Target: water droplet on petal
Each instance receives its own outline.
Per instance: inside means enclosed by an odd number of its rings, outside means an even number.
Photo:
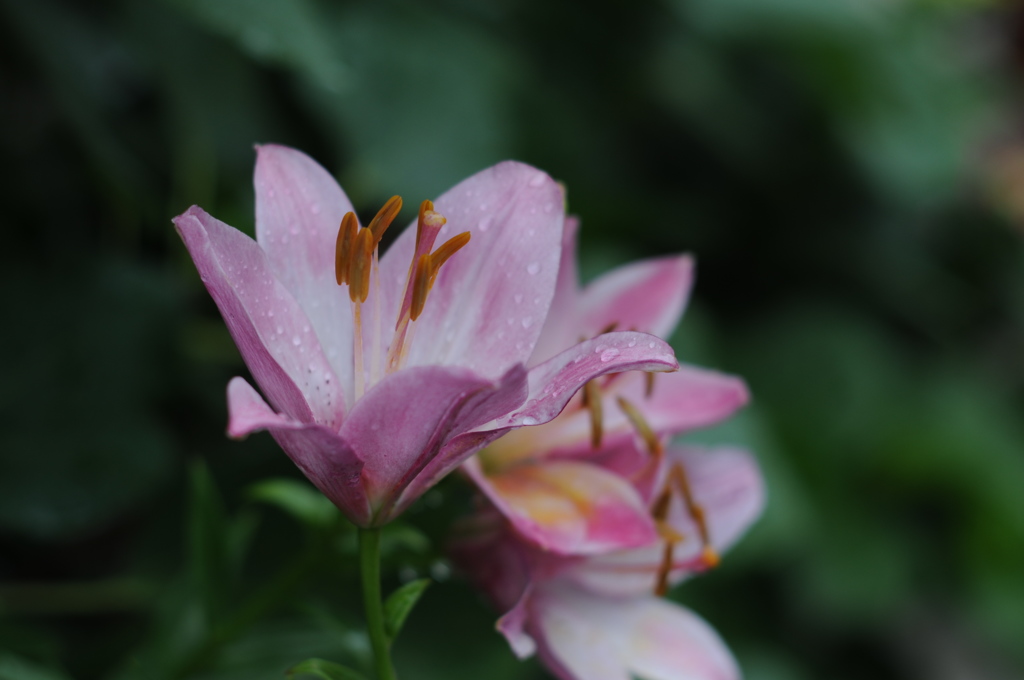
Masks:
[[[540,264],[536,262],[532,262],[527,267],[527,272],[531,275],[535,275],[539,273],[540,269]]]
[[[525,316],[521,321],[521,323],[524,329],[530,328],[533,324],[533,317],[529,316]]]
[[[535,425],[538,423],[537,419],[529,416],[527,416],[522,418],[521,423],[525,426],[530,426]]]
[[[493,216],[485,216],[479,221],[478,226],[479,231],[485,232],[489,229],[493,222]]]
[[[529,186],[534,187],[538,187],[542,186],[545,182],[547,178],[546,174],[539,172],[529,180]]]
[[[276,327],[276,331],[278,335],[282,335],[284,333],[284,329],[283,326],[279,325]]]
[[[636,346],[636,342],[635,340],[631,340],[628,344],[628,348],[632,348]]]
[[[654,349],[656,347],[656,343],[655,342],[651,342],[647,345],[650,349]]]
[[[292,341],[293,345],[297,347],[301,345],[301,338],[297,335],[293,337]]]
[[[620,354],[619,349],[612,348],[605,351],[601,354],[600,358],[602,362],[609,362]]]

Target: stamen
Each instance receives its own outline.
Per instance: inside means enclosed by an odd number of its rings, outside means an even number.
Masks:
[[[354,302],[364,303],[368,296],[373,256],[376,246],[373,232],[369,229],[363,228],[357,235],[354,242],[349,263],[348,278],[350,299]]]
[[[620,408],[634,428],[644,441],[650,453],[656,457],[660,457],[663,452],[663,447],[660,440],[657,435],[636,407],[623,397],[619,396],[617,402]]]
[[[591,431],[591,440],[592,448],[597,449],[600,447],[603,437],[603,405],[600,390],[596,380],[590,380],[584,386],[582,393],[582,397],[583,407],[588,409],[590,415]]]
[[[674,543],[670,541],[666,541],[663,551],[662,560],[657,573],[654,594],[659,597],[664,596],[668,590],[668,580],[671,573],[674,557]]]
[[[348,273],[351,256],[352,248],[358,229],[358,222],[354,213],[349,212],[344,215],[340,225],[336,241],[335,271],[337,285],[348,283]]]
[[[652,372],[645,372],[645,391],[644,396],[648,399],[653,395],[655,379],[656,373]]]
[[[424,254],[419,259],[415,268],[410,311],[410,318],[413,322],[416,320],[424,308],[428,292],[429,292],[432,266],[432,256],[429,254]]]
[[[662,596],[668,591],[668,580],[671,573],[674,559],[674,551],[675,543],[683,539],[673,530],[672,535],[666,536],[661,530],[662,526],[667,526],[667,521],[672,495],[671,490],[667,485],[655,500],[651,513],[659,529],[659,534],[666,539],[661,562],[657,572],[654,593],[658,596]]]
[[[683,464],[676,462],[670,470],[670,483],[674,483],[681,494],[688,513],[697,526],[703,547],[702,554],[702,560],[707,568],[716,567],[721,560],[711,544],[710,534],[704,509],[694,498]]]
[[[446,263],[448,259],[469,242],[471,238],[470,232],[462,232],[448,240],[434,251],[431,255],[432,272],[430,278],[430,286],[432,286],[441,267]]]
[[[402,208],[402,201],[401,197],[396,195],[390,198],[378,212],[366,228],[370,230],[373,234],[375,245],[379,243],[384,233]]]

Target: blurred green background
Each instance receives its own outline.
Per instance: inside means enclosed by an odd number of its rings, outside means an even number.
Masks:
[[[761,522],[719,568],[672,593],[719,628],[752,680],[854,679],[1005,680],[1024,677],[1024,113],[1024,13],[1007,3],[906,0],[665,0],[660,2],[221,0],[0,0],[0,112],[3,309],[0,452],[0,680],[271,679],[309,655],[365,664],[352,531],[306,485],[266,434],[238,444],[225,439],[224,387],[244,366],[168,220],[194,203],[252,233],[252,144],[273,141],[303,148],[336,174],[358,208],[368,215],[396,192],[411,205],[508,156],[537,165],[567,184],[571,210],[583,219],[583,268],[587,277],[635,257],[692,250],[700,263],[695,301],[673,343],[681,357],[746,376],[756,399],[740,418],[692,440],[741,442],[756,451],[767,475],[771,503]],[[417,679],[546,677],[537,662],[517,663],[493,628],[495,615],[443,560],[445,528],[469,501],[462,481],[449,478],[385,535],[385,589],[424,574],[436,579],[395,647],[400,675]]]

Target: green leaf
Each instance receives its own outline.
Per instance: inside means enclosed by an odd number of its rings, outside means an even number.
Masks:
[[[386,600],[384,604],[384,620],[385,632],[390,640],[395,640],[409,614],[425,590],[430,584],[430,579],[424,578],[405,584],[392,593]]]
[[[68,676],[55,670],[43,667],[18,656],[0,651],[0,680],[68,680]]]
[[[213,624],[223,615],[226,607],[225,597],[228,590],[227,522],[223,502],[204,461],[198,460],[191,465],[191,496],[189,508],[188,534],[191,574],[193,581],[201,594],[204,612],[208,623]]]
[[[286,670],[286,676],[290,679],[298,676],[309,675],[328,680],[366,680],[362,674],[336,663],[312,657]]]
[[[315,527],[328,527],[336,521],[340,512],[326,497],[309,485],[300,481],[286,478],[277,478],[260,482],[249,489],[249,498],[275,505],[306,524]]]

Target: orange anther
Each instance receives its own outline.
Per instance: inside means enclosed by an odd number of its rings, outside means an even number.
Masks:
[[[341,221],[336,241],[335,268],[337,285],[341,285],[348,282],[348,273],[353,245],[358,231],[358,222],[354,213],[348,211]]]
[[[356,235],[351,254],[348,271],[348,278],[350,298],[353,302],[365,302],[369,293],[371,272],[374,252],[376,245],[372,231],[364,228]]]
[[[416,265],[414,273],[412,297],[410,311],[410,319],[415,321],[423,310],[430,287],[430,281],[432,277],[432,256],[428,254],[424,254],[419,259]]]
[[[703,547],[702,557],[707,567],[709,568],[717,565],[719,561],[717,553],[711,545],[710,532],[708,526],[704,509],[694,498],[685,470],[681,463],[676,462],[670,470],[670,483],[674,483],[681,494],[688,513],[697,526]]]
[[[402,201],[401,197],[396,195],[390,198],[378,212],[367,227],[373,234],[375,245],[379,243],[384,233],[401,210],[402,206]]]
[[[596,380],[591,380],[584,385],[582,398],[584,407],[588,409],[590,415],[591,431],[591,440],[592,448],[596,449],[600,447],[603,437],[603,407],[600,390]]]
[[[472,235],[468,232],[463,232],[449,239],[432,253],[432,269],[431,284],[436,277],[437,273],[447,260],[470,241]],[[441,217],[442,221],[445,218]]]

